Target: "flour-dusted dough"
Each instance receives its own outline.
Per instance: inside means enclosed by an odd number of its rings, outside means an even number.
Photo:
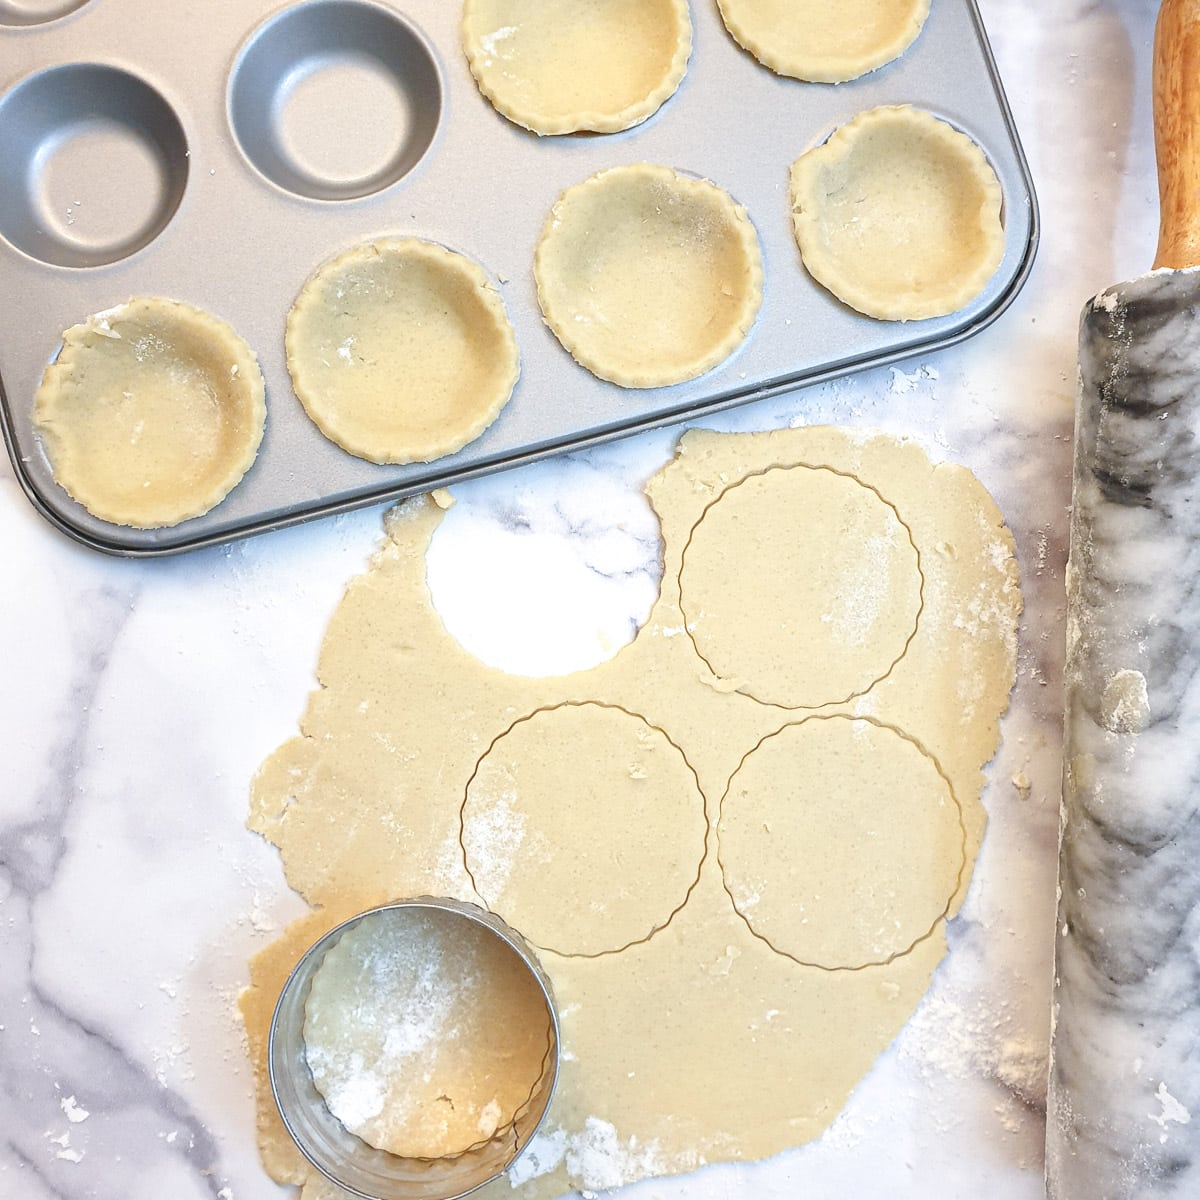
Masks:
[[[314,1082],[331,1112],[347,1129],[371,1145],[402,1157],[433,1159],[460,1154],[508,1129],[541,1080],[551,1043],[550,1017],[539,985],[516,953],[491,931],[438,910],[402,906],[366,917],[341,935],[314,974],[306,1003],[303,1033],[306,1060]]]
[[[503,116],[538,134],[563,134],[577,131],[614,132],[635,126],[653,114],[677,89],[685,73],[692,45],[690,13],[684,0],[512,0],[464,0],[462,38],[469,64],[480,90]]]
[[[983,290],[1003,259],[1002,191],[998,178],[978,146],[969,137],[928,112],[904,104],[868,109],[835,132],[826,142],[802,155],[791,167],[791,198],[795,234],[805,266],[816,280],[851,307],[875,318],[901,321],[946,315],[963,307]]]
[[[698,877],[706,843],[705,805],[695,775],[677,746],[640,717],[617,708],[587,703],[539,711],[519,721],[490,747],[469,783],[462,813],[464,851],[474,885],[489,908],[540,948],[567,954],[593,955],[618,951],[664,927],[684,902]],[[581,898],[576,903],[562,903],[571,894]]]
[[[779,952],[804,963],[837,970],[885,964],[933,933],[958,889],[964,862],[964,832],[957,800],[933,759],[901,732],[872,720],[813,716],[768,736],[740,763],[721,802],[718,843],[724,881],[734,905],[752,930]]]
[[[554,203],[534,252],[538,297],[547,324],[572,356],[595,375],[623,386],[645,388],[675,384],[703,374],[728,358],[747,336],[761,306],[763,273],[758,236],[744,209],[719,187],[663,166],[637,164],[607,169],[568,189]]]
[[[929,0],[785,0],[717,0],[726,27],[737,42],[766,66],[779,74],[813,82],[841,82],[856,78],[897,58],[911,45],[922,29],[929,12]]]
[[[520,371],[517,342],[500,296],[481,267],[457,252],[421,239],[398,237],[358,245],[319,267],[307,281],[289,313],[286,330],[287,363],[297,395],[318,429],[348,452],[376,463],[426,462],[452,453],[478,437],[495,420],[513,392]]]
[[[963,902],[985,821],[979,793],[1014,676],[1019,593],[1012,540],[993,502],[968,470],[931,460],[912,442],[864,432],[803,428],[741,437],[693,430],[647,489],[663,533],[663,576],[659,600],[634,641],[600,667],[556,678],[531,679],[484,667],[451,639],[429,601],[424,559],[444,509],[422,497],[397,506],[388,519],[389,540],[366,574],[351,582],[324,641],[316,690],[297,736],[265,762],[255,783],[250,824],[280,847],[287,880],[316,908],[255,960],[243,1006],[260,1084],[260,1145],[272,1176],[301,1183],[312,1175],[278,1121],[262,1070],[271,1008],[294,957],[351,911],[403,895],[450,895],[478,903],[460,839],[471,777],[520,718],[566,705],[609,704],[663,732],[695,773],[707,820],[707,848],[694,887],[665,927],[617,952],[589,956],[539,952],[562,1015],[559,1084],[541,1132],[510,1174],[521,1200],[544,1200],[574,1188],[598,1190],[719,1160],[759,1158],[818,1137],[914,1010],[946,948],[945,925]],[[915,634],[891,671],[863,695],[813,713],[788,710],[718,686],[685,633],[679,586],[683,549],[709,503],[743,478],[784,479],[796,467],[835,472],[872,490],[895,510],[920,554],[923,603]],[[858,853],[838,841],[839,827],[776,819],[766,891],[751,916],[788,948],[787,923],[800,921],[804,869],[822,877],[829,935],[839,916],[851,926],[845,941],[822,939],[829,962],[848,961],[891,927],[890,950],[922,930],[909,951],[854,971],[801,964],[750,929],[726,888],[725,873],[748,883],[749,827],[758,814],[741,805],[737,790],[774,751],[805,748],[787,728],[836,717],[866,751],[843,765],[824,740],[814,753],[778,754],[779,786],[811,797],[826,788],[843,798],[846,840],[875,829],[871,755],[895,750],[893,809],[915,821],[898,842]],[[612,851],[604,896],[587,873],[555,897],[601,945],[609,913],[594,905],[620,885],[652,888],[637,830],[621,804],[591,814],[594,836]],[[762,546],[781,549],[795,536],[795,519],[782,503],[755,515]],[[692,861],[696,828],[684,822],[660,850],[663,861]],[[810,543],[813,556],[859,555],[831,525]],[[549,812],[569,784],[550,771],[536,811]],[[489,849],[524,870],[521,847],[499,835]],[[514,1196],[508,1179],[481,1190],[481,1200]],[[882,866],[892,874],[873,895],[871,873]],[[908,875],[898,869],[897,857],[917,864]],[[746,614],[769,625],[775,613]]]
[[[689,636],[722,687],[739,690],[763,702],[799,709],[843,701],[866,691],[887,674],[904,653],[916,627],[921,605],[920,557],[893,505],[854,478],[828,469],[795,466],[748,477],[719,493],[691,532],[682,555],[681,604]]]
[[[143,528],[169,527],[209,511],[230,493],[254,461],[263,435],[266,414],[264,381],[254,352],[225,321],[192,306],[159,297],[136,297],[65,331],[57,358],[46,368],[34,402],[34,424],[48,455],[56,482],[96,517],[114,524]]]

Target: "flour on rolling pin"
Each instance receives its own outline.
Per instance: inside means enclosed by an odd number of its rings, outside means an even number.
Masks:
[[[1200,2],[1164,0],[1156,27],[1153,92],[1160,199],[1160,237],[1154,272],[1095,297],[1082,313],[1068,597],[1064,785],[1047,1143],[1047,1188],[1052,1200],[1150,1200],[1200,1194],[1200,973],[1195,950],[1200,913],[1200,503],[1200,241],[1196,180],[1200,170],[1200,90],[1193,81],[1200,44]]]
[[[1200,966],[1196,950],[1200,931],[1200,606],[1200,249],[1200,93],[1195,66],[1200,50],[1200,2],[1163,0],[1155,33],[1153,93],[1161,225],[1154,272],[1103,293],[1084,308],[1081,327],[1068,605],[1063,821],[1047,1134],[1047,1188],[1052,1200],[1149,1200],[1200,1195]]]

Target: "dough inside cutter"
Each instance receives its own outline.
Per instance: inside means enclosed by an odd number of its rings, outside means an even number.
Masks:
[[[496,1137],[511,1126],[541,1080],[551,1044],[550,1020],[544,997],[532,975],[509,945],[485,928],[433,907],[403,906],[370,913],[346,931],[328,951],[313,976],[305,1010],[305,1057],[314,1082],[331,1112],[349,1130],[373,1146],[404,1158],[434,1159],[461,1154]]]

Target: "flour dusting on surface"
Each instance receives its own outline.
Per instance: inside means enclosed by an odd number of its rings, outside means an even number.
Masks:
[[[1163,1137],[1165,1141],[1166,1128],[1169,1122],[1184,1124],[1190,1123],[1191,1117],[1189,1110],[1169,1093],[1165,1082],[1160,1081],[1156,1094],[1156,1098],[1162,1106],[1159,1114],[1149,1114],[1151,1120],[1157,1123],[1164,1132]]]
[[[470,819],[466,823],[463,836],[468,853],[469,867],[479,894],[494,902],[502,897],[507,887],[515,859],[527,836],[527,816],[518,809],[518,796],[515,784],[510,781],[509,785],[496,790],[489,803],[472,804]]]
[[[635,1136],[622,1139],[612,1123],[592,1115],[586,1119],[582,1130],[571,1134],[561,1128],[544,1130],[535,1137],[508,1173],[514,1187],[564,1166],[580,1188],[588,1191],[612,1189],[642,1178],[693,1169],[701,1163],[696,1154],[667,1155],[656,1140],[643,1143]]]
[[[899,529],[897,525],[884,534],[874,534],[865,539],[860,553],[847,562],[847,568],[837,590],[838,607],[821,618],[828,623],[837,642],[842,645],[855,648],[865,646],[882,616],[889,611],[895,590]]]

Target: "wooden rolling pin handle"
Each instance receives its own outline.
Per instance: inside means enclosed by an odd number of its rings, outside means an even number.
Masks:
[[[1160,230],[1154,267],[1182,268],[1200,265],[1200,0],[1163,0],[1156,23],[1153,66],[1153,112],[1160,201]]]

